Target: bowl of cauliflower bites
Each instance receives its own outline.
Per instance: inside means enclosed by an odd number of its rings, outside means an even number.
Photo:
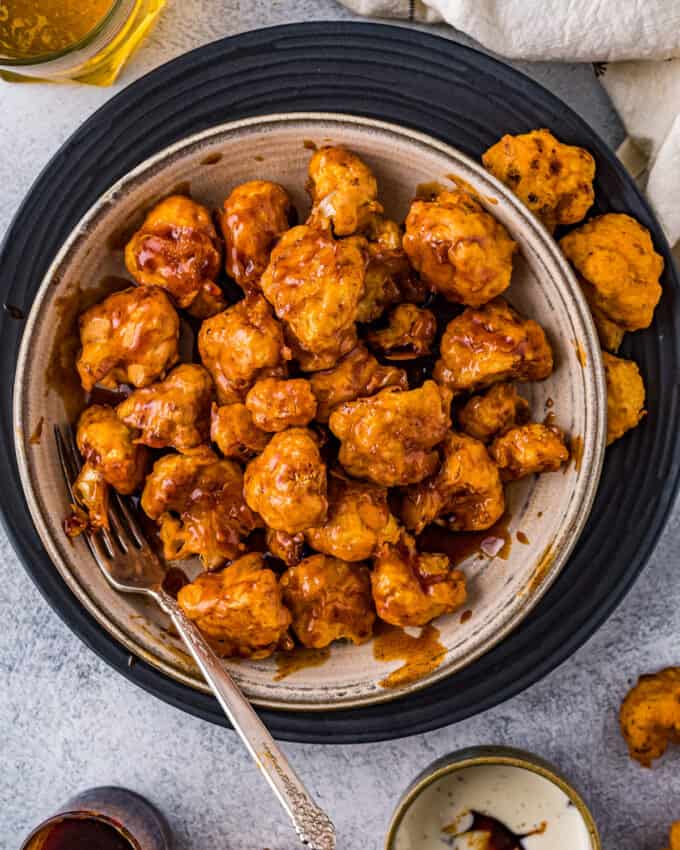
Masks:
[[[183,683],[206,688],[161,612],[111,589],[92,560],[85,537],[109,525],[109,500],[115,491],[130,500],[163,562],[180,606],[209,639],[253,702],[278,709],[321,710],[384,702],[458,671],[500,641],[525,618],[563,568],[589,515],[606,447],[644,418],[645,391],[636,365],[615,355],[623,335],[648,326],[660,294],[661,261],[645,228],[626,214],[591,215],[595,163],[589,152],[556,139],[547,128],[500,139],[476,162],[438,141],[399,127],[351,116],[298,114],[257,118],[219,126],[175,145],[131,171],[91,209],[62,248],[38,293],[23,340],[16,375],[15,414],[18,460],[30,511],[56,568],[85,607],[126,649]],[[72,426],[83,464],[70,499],[58,462],[52,426]]]

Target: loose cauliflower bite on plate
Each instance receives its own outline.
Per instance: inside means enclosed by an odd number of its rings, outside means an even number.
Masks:
[[[680,667],[669,667],[656,673],[641,676],[636,684],[627,694],[621,706],[619,717],[621,731],[628,747],[630,756],[645,767],[651,767],[653,761],[661,757],[669,744],[680,742]]]
[[[483,164],[490,172],[513,191],[518,197],[546,226],[552,233],[556,226],[573,224],[582,220],[594,201],[593,181],[595,176],[595,162],[591,154],[582,148],[561,143],[547,130],[541,129],[514,136],[506,135],[482,155]]]
[[[644,416],[645,390],[644,383],[637,366],[634,362],[603,352],[603,359],[607,389],[607,445],[620,438],[629,430],[636,427]]]
[[[258,289],[261,276],[268,264],[272,248],[283,234],[291,226],[294,213],[291,201],[285,189],[279,184],[264,180],[253,180],[236,187],[225,201],[220,219],[220,223],[225,243],[225,265],[227,274],[246,292]]]
[[[125,248],[125,260],[128,271],[138,284],[162,287],[172,296],[178,307],[188,309],[200,317],[219,312],[226,304],[221,288],[216,283],[221,264],[221,246],[208,208],[182,195],[173,195],[163,200],[150,211],[141,227],[133,236]]]
[[[243,474],[239,465],[233,461],[220,459],[207,447],[203,452],[188,455],[168,454],[157,460],[145,483],[141,498],[141,506],[145,513],[159,524],[164,556],[168,561],[185,559],[195,555],[200,556],[206,569],[214,569],[239,556],[245,549],[244,540],[261,522],[245,502],[243,492]]]

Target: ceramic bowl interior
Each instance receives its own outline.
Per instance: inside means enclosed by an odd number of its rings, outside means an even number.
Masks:
[[[118,287],[126,276],[121,248],[151,204],[178,190],[212,207],[219,207],[233,186],[253,178],[269,178],[285,185],[303,220],[309,206],[304,187],[312,146],[339,142],[360,154],[376,173],[387,214],[401,221],[419,184],[435,181],[450,185],[449,174],[466,180],[521,246],[507,299],[520,310],[543,324],[555,351],[556,371],[547,381],[524,386],[535,418],[541,421],[549,411],[577,448],[575,460],[564,471],[530,479],[508,486],[509,520],[506,531],[513,544],[494,557],[472,555],[463,565],[469,581],[469,619],[461,622],[460,611],[436,623],[445,652],[444,662],[424,678],[393,689],[379,684],[400,662],[376,661],[372,645],[334,645],[326,662],[277,680],[277,660],[226,662],[253,702],[275,708],[321,710],[386,701],[461,669],[501,640],[530,612],[564,566],[589,514],[599,477],[604,449],[606,399],[598,344],[589,314],[575,280],[551,237],[512,195],[477,164],[453,148],[410,130],[351,116],[298,114],[250,119],[220,126],[174,145],[139,166],[111,188],[85,216],[61,250],[43,282],[29,316],[17,366],[15,392],[15,430],[18,461],[29,508],[43,542],[61,576],[91,614],[130,651],[177,680],[206,691],[205,685],[162,615],[142,601],[113,592],[96,567],[83,540],[68,541],[61,527],[70,502],[59,469],[52,427],[77,415],[78,395],[72,365],[77,345],[74,330],[77,312]]]

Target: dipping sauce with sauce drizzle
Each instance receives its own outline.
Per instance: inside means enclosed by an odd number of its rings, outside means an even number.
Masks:
[[[586,822],[591,817],[574,791],[574,799],[547,776],[523,766],[501,763],[484,763],[456,766],[455,762],[450,765],[451,770],[422,788],[405,810],[388,850],[554,850],[600,850],[594,825]]]

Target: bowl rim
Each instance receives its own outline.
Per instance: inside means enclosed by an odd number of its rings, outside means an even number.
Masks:
[[[529,751],[512,747],[492,745],[470,746],[447,754],[435,760],[425,768],[414,778],[398,801],[390,821],[385,839],[384,850],[395,850],[395,841],[400,828],[410,808],[417,799],[431,784],[448,775],[466,769],[486,765],[500,765],[527,770],[553,783],[565,794],[577,809],[583,820],[590,838],[591,850],[602,850],[601,840],[597,826],[590,810],[582,796],[560,771],[549,762]]]
[[[430,135],[396,123],[340,112],[296,111],[261,115],[218,124],[180,139],[144,160],[113,183],[89,208],[70,232],[49,266],[37,290],[24,328],[15,369],[12,414],[15,451],[20,479],[33,524],[52,562],[71,591],[85,609],[124,649],[175,681],[207,694],[212,693],[200,676],[186,673],[161,659],[134,640],[107,617],[76,579],[60,556],[42,516],[30,475],[23,417],[25,394],[25,376],[34,328],[39,318],[42,304],[54,278],[80,239],[86,238],[88,225],[111,204],[124,186],[132,185],[164,161],[218,137],[250,128],[263,129],[289,123],[352,125],[387,132],[430,148],[459,161],[487,183],[528,227],[529,239],[541,247],[537,255],[548,257],[558,268],[568,296],[577,310],[585,333],[583,341],[589,351],[599,351],[598,338],[590,311],[572,270],[553,237],[517,197],[478,162],[455,147]],[[606,435],[606,387],[601,357],[588,357],[587,368],[592,371],[596,399],[593,436],[589,442],[592,450],[582,496],[565,532],[557,532],[566,538],[556,551],[539,584],[501,628],[471,651],[457,664],[438,668],[422,679],[401,688],[343,700],[293,703],[269,698],[251,697],[253,704],[259,707],[296,713],[338,711],[387,703],[424,689],[464,668],[492,649],[513,631],[538,604],[566,564],[584,528],[594,501],[603,466]]]

